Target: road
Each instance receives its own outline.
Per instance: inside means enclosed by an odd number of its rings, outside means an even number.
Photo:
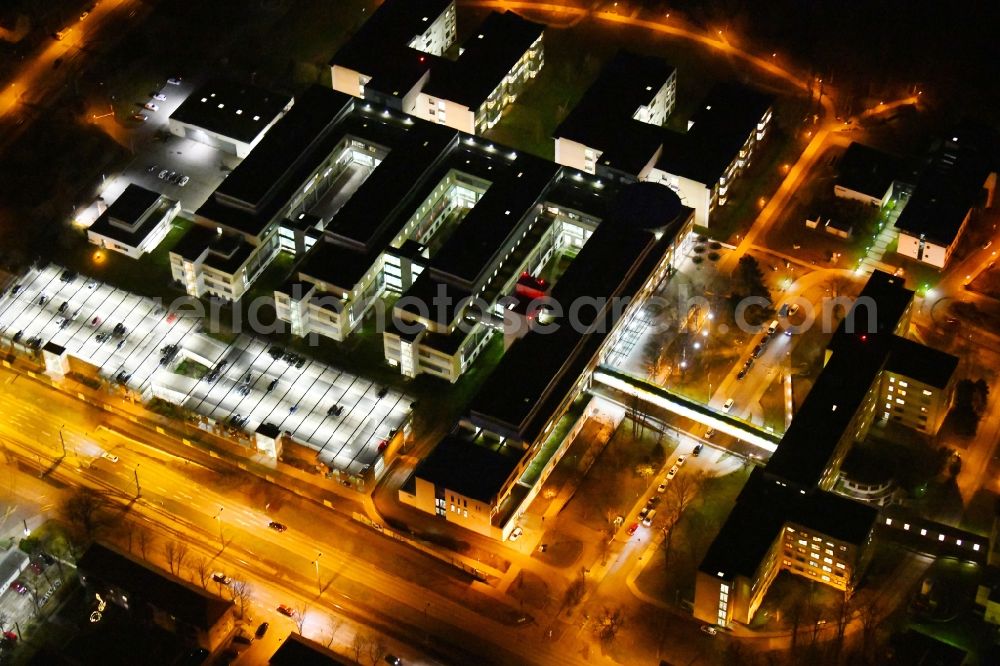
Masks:
[[[482,584],[474,583],[449,566],[384,537],[338,513],[305,501],[281,500],[268,510],[243,487],[226,488],[206,465],[164,452],[168,436],[138,428],[124,419],[109,415],[8,370],[0,370],[0,408],[7,418],[0,424],[0,437],[10,450],[67,483],[99,488],[126,504],[135,498],[137,473],[142,499],[132,505],[133,514],[195,549],[208,544],[229,575],[278,584],[286,597],[318,609],[335,610],[379,628],[400,643],[417,646],[444,663],[468,663],[473,656],[480,663],[515,664],[582,664],[577,654],[552,646],[535,647],[527,637],[539,629],[513,622],[517,613]],[[279,534],[266,526],[271,519],[286,524],[289,530]],[[99,457],[104,451],[118,457],[118,463]],[[316,560],[323,594],[317,594]]]

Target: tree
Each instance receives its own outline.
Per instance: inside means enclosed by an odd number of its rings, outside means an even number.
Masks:
[[[200,556],[193,559],[191,563],[191,568],[195,573],[198,581],[203,588],[207,590],[208,581],[210,578],[210,563],[208,559],[202,556]]]
[[[354,661],[360,663],[362,654],[366,653],[368,646],[368,639],[359,632],[356,632],[351,645],[351,649],[354,655]]]
[[[377,635],[370,638],[368,644],[368,655],[371,662],[372,666],[378,666],[387,653],[387,647],[382,637]]]
[[[253,588],[248,582],[240,580],[233,580],[229,587],[230,593],[234,602],[238,605],[240,619],[244,616],[246,607],[251,601],[253,597]]]
[[[74,492],[64,499],[60,506],[60,513],[83,542],[90,542],[109,525],[110,520],[105,499],[91,488],[78,488]]]
[[[148,558],[147,554],[155,540],[155,538],[148,530],[141,526],[136,526],[136,538],[141,556],[144,560]]]
[[[619,608],[612,609],[605,607],[602,612],[595,621],[594,630],[595,636],[603,643],[609,645],[613,642],[620,630],[624,621],[624,612]]]
[[[672,551],[672,540],[674,529],[684,512],[697,495],[706,477],[705,472],[697,472],[692,474],[678,474],[669,482],[663,495],[661,512],[665,517],[662,529],[664,537],[660,545],[664,553],[665,563],[669,568]]]
[[[164,545],[164,553],[170,572],[175,575],[179,575],[181,569],[185,561],[188,549],[187,545],[183,542],[169,541]]]
[[[297,607],[297,611],[294,615],[294,621],[299,634],[303,633],[306,616],[309,606],[303,603],[301,606]]]
[[[764,274],[760,267],[758,260],[752,256],[747,254],[740,258],[738,264],[738,278],[744,294],[752,296],[760,296],[770,301],[771,297],[770,292],[764,281]]]
[[[985,381],[981,379],[975,381],[968,379],[963,379],[956,384],[955,395],[951,415],[956,431],[960,434],[969,437],[975,436],[982,415],[987,403],[989,388]]]
[[[325,646],[329,649],[332,645],[335,639],[336,634],[341,626],[343,625],[343,620],[335,616],[331,616],[329,619],[329,634]]]

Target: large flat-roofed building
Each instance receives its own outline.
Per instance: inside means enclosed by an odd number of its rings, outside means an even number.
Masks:
[[[401,501],[491,537],[505,539],[537,489],[537,483],[560,458],[570,438],[548,443],[549,436],[563,438],[555,426],[588,386],[593,370],[619,339],[626,326],[651,292],[667,278],[678,242],[692,229],[692,211],[682,205],[674,193],[658,184],[642,183],[625,187],[618,194],[609,211],[551,291],[549,305],[558,304],[558,308],[538,310],[538,316],[528,320],[528,331],[514,341],[441,450],[420,466],[400,491]],[[546,460],[536,460],[544,449]]]
[[[777,573],[783,569],[850,593],[867,560],[867,549],[878,514],[875,508],[832,493],[839,478],[841,465],[852,445],[864,439],[873,424],[895,423],[934,434],[948,407],[957,358],[906,339],[914,295],[902,278],[875,271],[839,326],[827,348],[826,364],[765,468],[755,471],[702,562],[696,578],[695,617],[724,626],[734,621],[749,623]]]
[[[904,176],[905,170],[901,160],[892,155],[857,142],[852,142],[841,157],[838,164],[838,173],[834,188],[835,196],[860,202],[877,207],[885,206],[896,194],[896,180]]]
[[[453,1],[423,0],[386,0],[330,62],[333,89],[468,133],[481,133],[498,122],[504,110],[536,75],[543,65],[542,25],[522,18],[512,12],[492,12],[460,49],[457,58],[449,59],[444,55],[455,43],[455,7]]]
[[[985,132],[964,128],[941,140],[931,154],[928,165],[921,174],[910,197],[895,223],[895,228],[899,231],[897,252],[902,255],[939,268],[945,267],[968,226],[974,209],[992,207],[997,177],[993,142]]]
[[[662,126],[674,109],[676,101],[676,69],[661,59],[620,50],[603,68],[597,79],[554,132],[555,162],[589,173],[608,176],[620,174],[644,179],[654,166],[662,140]]]
[[[100,595],[105,601],[119,606],[140,621],[150,621],[191,643],[210,651],[219,647],[235,627],[234,602],[217,597],[194,585],[165,572],[152,569],[128,555],[110,547],[95,543],[81,556],[77,563],[81,581],[88,590]]]
[[[727,202],[729,188],[751,163],[769,132],[774,97],[736,83],[717,83],[689,120],[687,132],[675,132],[660,126],[673,109],[676,92],[676,75],[673,68],[660,59],[619,52],[606,66],[580,102],[554,132],[556,161],[603,177],[646,180],[662,183],[676,191],[685,205],[694,209],[696,225],[708,226],[711,212]]]
[[[766,476],[765,471],[759,468],[754,470],[697,571],[694,612],[697,619],[727,627],[732,621],[749,624],[777,574],[783,569],[848,593],[852,591],[865,567],[873,530],[877,522],[878,510],[832,493],[814,490],[803,493]]]
[[[736,83],[724,83],[715,85],[688,123],[688,129],[686,133],[667,132],[657,163],[646,179],[664,184],[677,192],[684,204],[695,209],[696,225],[708,226],[712,209],[726,204],[729,190],[742,173],[749,167],[769,132],[773,113],[773,96]]]
[[[197,141],[244,159],[268,131],[291,107],[294,99],[290,96],[271,92],[252,85],[225,80],[215,79],[197,88],[170,116],[168,126],[172,134]]]
[[[356,662],[340,655],[311,640],[304,638],[301,634],[292,632],[280,645],[268,661],[268,666],[350,666]]]
[[[514,102],[528,84],[540,71],[544,63],[543,40],[544,26],[527,20],[510,11],[491,13],[466,42],[458,58],[454,61],[443,58],[436,61],[426,84],[416,97],[414,106],[403,110],[420,118],[446,125],[467,133],[481,134],[497,124],[507,106]]]
[[[129,184],[118,198],[100,215],[87,232],[89,243],[115,251],[135,259],[152,250],[160,243],[169,231],[171,223],[181,209],[180,203],[155,192],[134,184]]]
[[[350,97],[314,85],[299,97],[299,101],[264,137],[246,159],[237,166],[195,213],[195,222],[226,238],[217,242],[236,248],[250,247],[250,251],[240,263],[228,262],[207,279],[197,259],[171,251],[171,263],[174,279],[184,285],[190,295],[198,297],[209,294],[231,300],[238,300],[283,246],[279,230],[285,220],[298,214],[305,205],[330,186],[331,177],[348,159],[336,146],[350,143],[349,136],[333,131],[354,106]]]

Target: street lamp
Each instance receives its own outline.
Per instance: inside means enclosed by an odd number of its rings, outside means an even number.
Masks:
[[[316,560],[312,561],[315,567],[317,580],[318,595],[322,593],[322,587],[320,575],[319,564],[319,560],[323,553],[319,552],[318,551]]]
[[[60,426],[59,432],[59,436],[62,448],[62,455],[64,459],[67,455],[65,440],[63,434],[63,430],[66,428],[65,424]]]
[[[138,474],[138,468],[139,464],[136,464],[136,466],[134,469],[134,475],[136,486],[136,499],[139,499],[141,496],[141,489]]]
[[[223,529],[221,521],[221,514],[225,507],[220,507],[219,512],[213,517],[218,523],[219,528],[219,532],[220,544],[224,544],[223,533]]]

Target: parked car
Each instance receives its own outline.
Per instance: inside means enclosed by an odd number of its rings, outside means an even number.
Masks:
[[[667,483],[665,479],[658,485],[657,490],[658,493],[663,493],[667,487]]]
[[[106,451],[101,454],[101,458],[105,459],[113,463],[119,463],[119,457]]]
[[[518,540],[523,533],[523,529],[519,526],[512,531],[508,539],[509,541],[513,542]]]
[[[390,654],[387,654],[384,659],[384,661],[392,666],[402,666],[402,660],[394,655]]]
[[[167,79],[167,83],[171,85],[181,85],[182,81],[180,77],[175,77],[177,78],[169,78]]]
[[[144,108],[150,111],[156,112],[159,110],[159,106],[156,104],[152,102],[148,102],[144,104]]]
[[[178,180],[178,184],[180,187],[184,187],[189,181],[190,180],[189,176],[185,175]]]
[[[295,613],[293,609],[284,604],[280,604],[276,609],[279,613],[287,617],[293,617]]]
[[[734,405],[735,401],[732,397],[725,402],[725,403],[723,407],[723,411],[727,413],[731,410]]]
[[[269,622],[262,622],[258,627],[255,633],[255,637],[260,640],[266,633],[269,627]]]
[[[694,448],[692,452],[692,456],[697,457],[699,456],[703,448],[704,444],[697,444]],[[714,430],[710,429],[705,435],[705,438],[708,439],[711,437],[710,433],[714,434]]]
[[[168,169],[162,169],[158,174],[158,178],[162,180],[166,178],[170,172],[169,171]]]
[[[680,466],[685,462],[686,458],[686,456],[682,455],[676,459],[675,464],[675,465],[679,467]]]
[[[745,366],[745,367],[740,370],[737,374],[736,378],[738,381],[744,379],[747,374],[748,374],[749,369],[750,368]]]
[[[30,562],[29,569],[36,575],[40,575],[44,572],[44,567],[40,563],[36,562]]]
[[[212,575],[212,580],[219,584],[228,586],[232,583],[232,579],[228,576],[221,572],[214,572]]]
[[[668,471],[666,478],[668,480],[672,480],[679,470],[679,466],[675,465]]]
[[[164,94],[160,93],[156,93],[152,95],[152,99],[159,101],[165,101],[168,99],[167,98]]]
[[[700,629],[702,632],[708,635],[713,636],[717,635],[718,631],[714,625],[702,625]]]
[[[9,586],[13,589],[19,594],[22,595],[27,594],[28,590],[27,586],[20,581],[16,580]]]
[[[269,528],[280,533],[287,530],[287,526],[281,523],[275,521],[271,521],[268,525]]]
[[[648,512],[642,522],[644,526],[649,527],[651,526],[656,514],[656,510],[655,509]]]
[[[145,122],[148,118],[145,114],[141,113],[135,113],[130,117],[134,120],[140,122]]]
[[[637,530],[639,525],[638,522],[634,522],[636,523],[633,523],[628,527],[627,532],[629,535],[633,535]]]

